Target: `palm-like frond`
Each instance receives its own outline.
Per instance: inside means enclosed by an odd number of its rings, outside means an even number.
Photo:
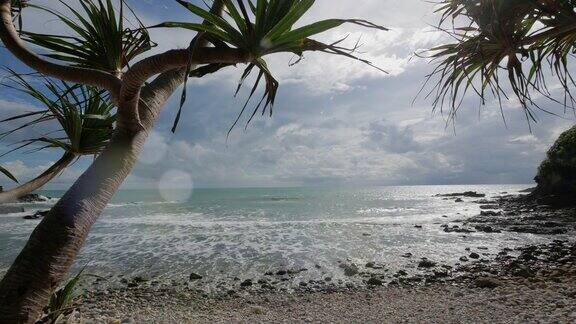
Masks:
[[[438,66],[428,77],[428,82],[433,78],[438,78],[429,94],[434,96],[434,107],[442,109],[448,102],[451,118],[456,114],[465,95],[471,89],[479,95],[484,103],[486,92],[492,93],[499,101],[506,96],[499,73],[505,70],[510,88],[525,110],[528,120],[536,120],[531,107],[542,109],[532,99],[532,93],[536,92],[557,102],[550,94],[545,76],[547,70],[551,70],[559,80],[566,95],[563,105],[567,107],[568,101],[575,102],[569,90],[574,84],[568,69],[568,59],[575,49],[576,39],[576,1],[570,0],[442,0],[438,10],[441,14],[440,27],[452,36],[457,42],[440,46],[431,50],[431,57],[438,62]],[[449,20],[453,24],[447,29],[442,28]]]
[[[22,29],[22,23],[23,25],[22,16],[22,9],[28,6],[28,0],[11,0],[11,4],[12,16],[14,21],[18,21],[18,25],[20,30]]]
[[[248,103],[256,91],[261,81],[265,84],[264,94],[252,112],[248,124],[254,115],[261,109],[261,113],[273,113],[273,108],[279,84],[270,71],[263,57],[269,54],[284,52],[291,53],[301,56],[307,51],[316,51],[345,56],[373,66],[369,61],[361,59],[354,55],[355,48],[348,49],[340,46],[340,41],[330,44],[326,44],[309,38],[347,23],[383,30],[387,29],[364,20],[354,19],[330,19],[320,21],[297,28],[293,27],[313,5],[316,0],[259,0],[255,1],[235,0],[223,0],[226,10],[227,17],[220,17],[192,3],[182,0],[175,0],[180,4],[207,23],[203,24],[186,22],[166,22],[153,27],[185,28],[200,33],[216,47],[232,47],[244,50],[250,53],[254,58],[253,62],[248,65],[243,74],[236,93],[241,89],[243,83],[254,70],[258,70],[257,80],[251,91],[248,99],[232,128],[235,126],[247,107]],[[204,71],[216,70],[222,67],[214,65]],[[189,48],[194,52],[194,44]]]
[[[49,303],[45,309],[47,319],[54,323],[58,322],[59,317],[63,314],[70,313],[72,304],[82,295],[82,291],[78,287],[83,275],[85,268],[83,268],[62,287],[56,291],[51,295]]]
[[[34,44],[43,47],[51,52],[45,56],[77,66],[96,69],[118,74],[137,56],[149,50],[155,45],[151,41],[148,33],[139,20],[135,18],[138,24],[136,28],[125,28],[126,21],[124,11],[124,0],[120,0],[120,11],[116,10],[111,0],[79,0],[82,10],[76,10],[62,0],[58,0],[69,10],[69,14],[62,14],[46,7],[34,6],[50,13],[73,31],[73,35],[69,36],[43,34],[27,32],[23,32],[24,39]]]
[[[18,183],[18,181],[14,175],[9,171],[5,168],[1,166],[0,167],[0,172],[13,181],[17,183]]]
[[[31,84],[24,78],[13,72],[10,78],[14,83],[5,85],[26,94],[42,105],[46,109],[39,111],[29,112],[0,121],[0,123],[5,122],[23,121],[21,124],[6,132],[0,134],[2,138],[22,129],[56,122],[59,127],[58,131],[48,133],[36,138],[32,138],[19,143],[11,152],[35,145],[34,151],[50,148],[59,148],[76,156],[87,155],[96,155],[100,153],[110,140],[116,118],[115,109],[104,92],[91,87],[76,85],[72,86],[66,83],[59,84],[49,80],[44,80],[44,88],[40,89]]]

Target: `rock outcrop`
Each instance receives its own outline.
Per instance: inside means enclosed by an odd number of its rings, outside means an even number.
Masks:
[[[546,204],[557,205],[576,204],[576,125],[562,134],[547,153],[547,158],[540,166],[535,180],[538,186],[532,195]]]

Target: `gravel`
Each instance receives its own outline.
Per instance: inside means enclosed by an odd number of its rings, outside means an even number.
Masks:
[[[419,287],[387,287],[343,293],[309,293],[297,294],[279,293],[252,295],[248,294],[226,298],[208,298],[185,292],[134,290],[118,291],[85,299],[78,312],[72,315],[76,322],[91,323],[196,323],[265,322],[288,323],[323,322],[345,323],[350,322],[369,322],[420,323],[424,322],[451,323],[473,322],[478,323],[576,322],[576,285],[571,275],[559,279],[545,277],[528,280],[519,278],[499,281],[500,285],[492,288],[479,288],[472,284],[443,283]]]

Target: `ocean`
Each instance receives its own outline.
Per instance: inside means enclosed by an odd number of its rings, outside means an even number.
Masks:
[[[471,217],[480,213],[479,205],[470,197],[459,203],[435,195],[472,190],[487,194],[488,198],[506,193],[514,194],[530,185],[469,185],[464,186],[433,186],[346,188],[277,188],[255,189],[195,189],[186,201],[172,201],[169,197],[178,197],[178,191],[171,195],[153,190],[126,190],[118,192],[92,230],[76,264],[76,269],[86,266],[91,272],[119,274],[127,276],[142,275],[164,278],[185,279],[192,272],[211,278],[251,278],[262,276],[265,272],[283,269],[309,269],[300,274],[301,279],[329,276],[336,278],[345,276],[338,265],[342,262],[352,262],[362,266],[368,262],[382,264],[391,271],[408,267],[424,257],[445,264],[455,264],[468,247],[480,247],[488,253],[496,253],[502,248],[545,242],[545,237],[530,234],[508,233],[493,234],[477,233],[445,233],[440,225]],[[0,272],[5,271],[15,258],[39,220],[23,220],[23,214],[0,215]],[[55,198],[49,202],[40,204],[23,204],[29,214],[35,210],[46,210],[62,195],[62,191],[45,191],[41,194]],[[401,257],[406,253],[413,253],[411,258]]]

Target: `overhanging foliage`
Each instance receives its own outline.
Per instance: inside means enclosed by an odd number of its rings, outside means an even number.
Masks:
[[[533,108],[551,113],[534,102],[535,94],[546,97],[568,108],[574,108],[575,100],[571,93],[575,84],[568,67],[569,61],[575,50],[576,38],[576,0],[442,0],[437,11],[442,14],[440,28],[454,38],[455,42],[430,49],[431,56],[437,63],[437,68],[428,76],[428,81],[436,80],[428,95],[434,97],[434,107],[441,109],[448,106],[452,119],[457,112],[466,94],[471,90],[479,96],[484,105],[487,93],[494,95],[501,103],[503,98],[507,99],[500,73],[506,74],[508,85],[524,109],[529,123],[536,120]],[[546,75],[550,70],[561,86],[564,93],[564,101],[552,98]]]

